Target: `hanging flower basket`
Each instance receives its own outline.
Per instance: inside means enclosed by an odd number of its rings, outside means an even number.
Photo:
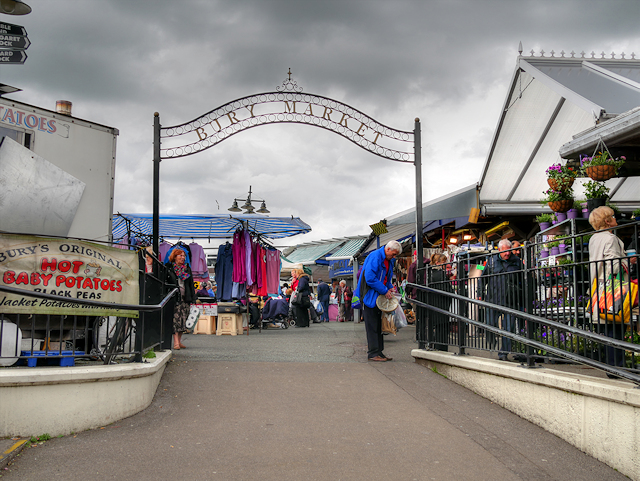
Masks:
[[[613,165],[598,165],[594,166],[586,167],[586,172],[588,176],[592,179],[596,181],[605,181],[613,178],[616,174],[617,168]]]
[[[566,178],[561,179],[547,178],[548,185],[554,190],[559,191],[564,191],[572,187],[575,179],[573,178],[568,178],[564,177]]]
[[[565,200],[561,200],[548,202],[548,206],[550,207],[552,211],[557,212],[561,212],[563,213],[568,211],[573,205],[573,199],[569,199]]]

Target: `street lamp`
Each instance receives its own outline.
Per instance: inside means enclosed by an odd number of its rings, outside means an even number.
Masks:
[[[30,6],[20,0],[0,0],[0,13],[3,13],[11,15],[24,15],[29,14],[32,10]]]
[[[250,187],[248,197],[245,199],[234,199],[232,206],[228,210],[232,212],[240,212],[245,208],[245,214],[253,214],[255,209],[255,213],[266,214],[270,212],[267,208],[265,200],[257,199],[252,199],[257,202],[261,202],[261,206],[257,211],[252,204],[252,200],[251,196],[252,192]],[[244,202],[244,206],[238,207],[238,202]]]

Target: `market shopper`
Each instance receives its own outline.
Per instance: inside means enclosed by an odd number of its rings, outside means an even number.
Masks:
[[[359,298],[364,308],[363,314],[368,345],[368,360],[381,362],[393,360],[383,354],[384,344],[382,329],[382,311],[376,306],[377,296],[382,295],[389,299],[393,298],[393,287],[392,280],[395,257],[403,250],[398,241],[390,241],[387,245],[376,250],[369,254],[364,263],[354,295]]]
[[[320,315],[320,322],[329,322],[329,302],[331,294],[331,288],[319,278],[317,288],[317,298],[322,306],[322,312]]]
[[[511,253],[512,243],[507,239],[501,239],[498,246],[499,253],[490,257],[478,281],[477,299],[482,300],[510,308],[522,310],[524,306],[523,292],[522,288],[523,264],[519,257]],[[488,309],[486,314],[488,326],[500,327],[500,322],[502,318],[502,329],[511,332],[515,332],[515,318],[510,314],[506,314],[494,309]],[[500,360],[506,361],[511,348],[511,339],[502,335],[501,349],[498,356]],[[490,350],[496,348],[497,335],[487,330],[487,343]]]
[[[180,249],[174,249],[171,253],[169,259],[169,265],[167,271],[167,278],[166,283],[175,286],[179,288],[179,295],[175,304],[173,320],[173,348],[177,350],[187,348],[182,342],[182,334],[187,331],[186,324],[186,320],[190,311],[190,304],[196,300],[194,283],[190,267],[185,263],[186,255],[184,251]]]
[[[311,292],[309,282],[309,276],[301,270],[297,270],[297,277],[296,275],[298,297],[297,302],[295,305],[296,327],[309,327],[309,308],[311,305],[310,296]]]
[[[341,322],[352,321],[352,313],[351,302],[353,293],[351,289],[347,284],[345,280],[341,280],[336,290],[336,299],[338,303],[339,309],[339,313],[338,320]]]
[[[610,229],[618,225],[613,210],[607,206],[602,206],[593,210],[589,216],[589,223],[597,232],[590,238],[589,243],[590,276],[592,289],[597,289],[599,284],[605,282],[610,277],[622,273],[623,282],[628,283],[629,262],[636,263],[638,258],[632,257],[627,261],[623,243]],[[611,319],[605,320],[600,317],[597,303],[593,303],[592,319],[599,324],[603,334],[614,339],[623,340],[626,324]],[[624,351],[607,345],[606,363],[610,365],[624,368]],[[615,378],[616,376],[606,373],[610,377]]]
[[[448,351],[448,346],[449,322],[451,316],[430,310],[428,312],[428,327],[433,334],[433,345],[436,350]],[[447,257],[441,253],[437,253],[432,255],[430,262],[430,267],[427,272],[428,286],[446,292],[452,292],[451,285],[445,269],[447,261]],[[451,304],[451,297],[440,294],[427,293],[427,303],[440,309],[448,311]]]

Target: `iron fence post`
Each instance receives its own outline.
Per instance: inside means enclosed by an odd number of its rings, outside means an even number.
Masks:
[[[153,161],[154,165],[153,170],[153,219],[152,223],[153,235],[153,253],[157,256],[159,252],[159,199],[160,163],[161,160],[160,155],[160,127],[159,112],[154,112],[154,144],[153,148],[154,156]]]

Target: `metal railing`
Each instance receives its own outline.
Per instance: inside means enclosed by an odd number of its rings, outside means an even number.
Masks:
[[[75,364],[75,359],[83,358],[108,364],[121,360],[141,362],[143,353],[154,348],[170,349],[174,303],[178,289],[165,284],[164,267],[155,258],[153,273],[146,273],[144,263],[147,252],[141,249],[139,282],[140,292],[140,304],[120,304],[78,299],[71,300],[75,304],[97,308],[119,309],[139,312],[138,318],[107,316],[40,314],[0,314],[0,325],[0,365],[24,365],[35,366],[38,362],[63,366]],[[0,292],[33,298],[61,302],[70,302],[68,297],[37,292],[0,285]]]
[[[458,258],[457,262],[427,267],[419,272],[417,284],[408,284],[417,290],[416,307],[417,326],[416,335],[420,348],[449,350],[451,346],[461,355],[474,350],[494,352],[501,358],[509,355],[531,367],[540,362],[568,362],[584,364],[604,371],[611,377],[617,376],[640,384],[640,347],[637,280],[638,266],[635,252],[638,236],[638,223],[629,223],[610,230],[633,248],[632,255],[595,261],[588,258],[588,243],[593,232],[566,234],[557,229],[568,251],[546,257],[543,251],[558,239],[539,235],[534,240],[508,252],[521,253],[522,262],[512,262],[507,273],[491,267],[498,252],[472,252]],[[623,293],[615,300],[615,293]]]

